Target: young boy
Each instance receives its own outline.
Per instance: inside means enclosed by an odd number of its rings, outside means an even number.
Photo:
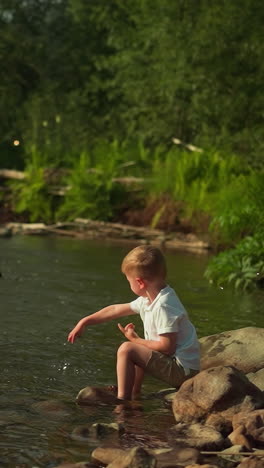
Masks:
[[[125,275],[133,292],[139,297],[131,303],[110,305],[80,320],[75,327],[69,334],[68,341],[73,343],[77,337],[81,335],[85,327],[129,315],[140,314],[144,327],[145,338],[140,338],[136,332],[134,324],[130,323],[124,327],[118,324],[120,330],[128,340],[119,347],[117,354],[117,368],[118,400],[128,400],[137,398],[140,393],[142,383],[145,372],[165,382],[171,386],[177,388],[186,380],[199,372],[200,360],[199,345],[195,329],[189,319],[186,311],[172,288],[166,284],[166,266],[164,256],[158,248],[148,245],[144,245],[135,248],[127,254],[122,263],[122,271]]]

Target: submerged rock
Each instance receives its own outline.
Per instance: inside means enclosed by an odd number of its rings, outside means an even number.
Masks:
[[[115,391],[109,390],[105,388],[89,386],[84,388],[77,394],[76,400],[78,404],[88,405],[101,404],[118,404],[120,401],[117,399]]]
[[[33,404],[32,405],[32,409],[37,412],[39,413],[58,418],[67,416],[71,413],[70,412],[66,405],[62,402],[55,400],[43,400],[45,401],[40,401]]]
[[[86,442],[87,444],[87,441],[90,435],[90,426],[86,425],[82,425],[75,427],[71,433],[71,438],[74,440],[81,442]]]

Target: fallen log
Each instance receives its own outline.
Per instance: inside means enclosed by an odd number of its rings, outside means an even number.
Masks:
[[[50,225],[46,225],[43,223],[8,223],[5,227],[13,234],[18,234],[45,235],[50,234],[87,239],[107,239],[115,241],[123,241],[137,243],[148,243],[171,249],[186,250],[198,253],[206,253],[210,247],[208,243],[198,238],[192,234],[185,235],[177,232],[167,234],[161,230],[149,228],[100,221],[96,221],[88,219],[77,218],[75,221],[58,223]]]
[[[22,180],[26,178],[26,173],[21,171],[5,169],[0,169],[0,178],[7,178],[11,179]]]

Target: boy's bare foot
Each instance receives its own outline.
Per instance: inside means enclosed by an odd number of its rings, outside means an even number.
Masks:
[[[113,411],[113,413],[117,414],[121,414],[128,411],[128,412],[139,411],[143,411],[143,407],[141,403],[139,401],[131,400],[120,400]]]

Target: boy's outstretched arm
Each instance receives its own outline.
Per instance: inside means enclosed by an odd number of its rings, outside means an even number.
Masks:
[[[69,334],[68,336],[68,340],[70,343],[74,343],[75,339],[80,336],[81,336],[86,326],[94,325],[102,323],[120,317],[135,314],[132,310],[129,303],[124,304],[120,304],[110,305],[90,315],[85,317],[80,320]]]

